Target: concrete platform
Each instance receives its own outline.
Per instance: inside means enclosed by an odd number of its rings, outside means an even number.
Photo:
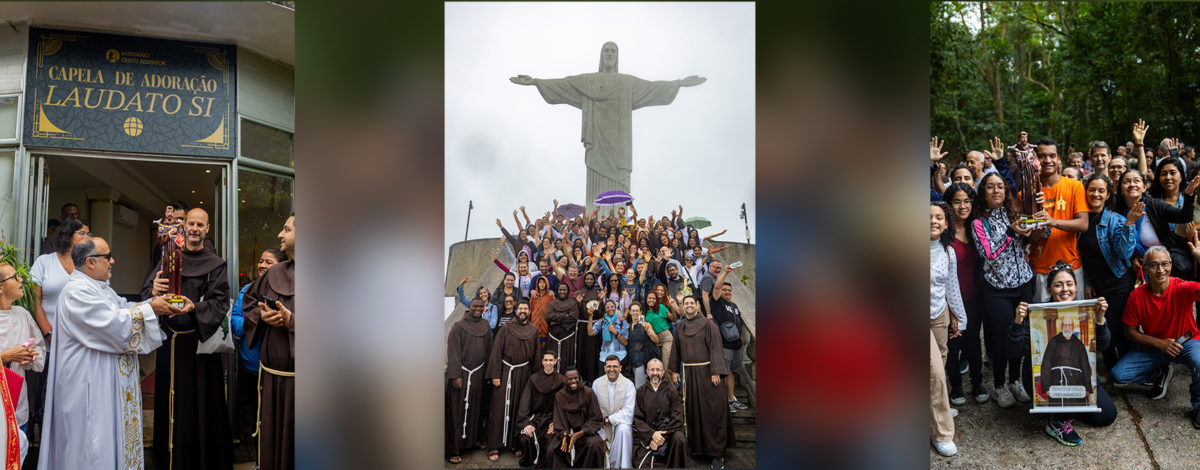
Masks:
[[[1194,429],[1188,415],[1191,410],[1188,391],[1192,376],[1186,367],[1175,363],[1175,372],[1166,397],[1161,400],[1151,400],[1145,396],[1146,388],[1140,386],[1118,389],[1110,385],[1104,386],[1114,401],[1118,410],[1117,420],[1108,427],[1098,428],[1079,423],[1075,428],[1083,440],[1081,446],[1069,447],[1059,444],[1044,432],[1045,416],[1029,414],[1029,405],[1021,403],[1009,409],[1001,409],[992,401],[979,405],[969,396],[967,405],[957,407],[960,413],[955,420],[958,455],[951,457],[941,457],[930,445],[929,454],[931,468],[1091,468],[1174,469],[1197,468],[1200,464],[1200,430]],[[985,384],[990,384],[991,370],[984,370]]]

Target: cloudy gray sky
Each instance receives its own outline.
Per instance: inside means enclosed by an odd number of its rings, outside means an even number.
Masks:
[[[701,230],[702,236],[729,228],[718,240],[746,242],[739,206],[746,203],[751,240],[755,241],[754,159],[755,155],[754,3],[470,3],[446,3],[445,72],[445,247],[463,240],[469,199],[474,201],[468,239],[500,236],[494,220],[498,217],[512,231],[512,210],[523,204],[534,219],[551,209],[553,199],[582,205],[585,191],[584,150],[580,141],[581,111],[568,105],[548,105],[534,87],[512,84],[508,78],[521,74],[539,78],[556,78],[597,71],[601,46],[606,40],[618,43],[620,72],[649,80],[673,80],[696,74],[709,80],[698,87],[682,88],[672,104],[634,110],[631,191],[640,216],[663,216],[682,203],[686,217],[703,216],[713,221],[713,228]]]

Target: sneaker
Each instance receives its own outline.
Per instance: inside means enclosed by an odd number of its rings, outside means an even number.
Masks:
[[[738,410],[733,404],[732,402],[729,402],[728,408],[729,406],[729,411],[732,415],[732,413],[736,413]]]
[[[1173,375],[1173,368],[1169,363],[1161,367],[1160,378],[1155,383],[1148,395],[1150,399],[1156,400],[1164,398],[1167,393],[1170,381]]]
[[[1194,406],[1192,412],[1193,414],[1192,419],[1192,423],[1195,429],[1200,429],[1200,406]]]
[[[995,399],[997,404],[1002,408],[1009,408],[1015,405],[1015,399],[1007,386],[1000,386],[995,392],[992,397]]]
[[[951,412],[951,416],[952,418],[956,418],[959,414],[959,410],[955,408],[950,408]]]
[[[735,408],[739,410],[744,410],[748,409],[748,406],[735,398],[728,403],[732,407],[730,408]]]
[[[934,447],[939,454],[947,457],[955,455],[957,452],[957,447],[953,441],[947,441],[943,442],[933,442]]]
[[[715,470],[724,469],[725,465],[723,457],[713,457],[711,464],[711,468]]]
[[[961,391],[952,391],[950,395],[950,403],[955,406],[961,406],[966,404],[966,399]]]
[[[1072,424],[1073,420],[1068,420],[1064,422],[1060,422],[1051,420],[1045,427],[1045,432],[1059,443],[1066,446],[1079,446],[1082,442],[1081,437],[1074,431]]]
[[[985,403],[990,399],[990,396],[984,387],[974,388],[973,393],[975,401],[980,404]]]
[[[1015,381],[1010,383],[1009,386],[1013,396],[1016,400],[1025,403],[1027,403],[1032,401],[1029,395],[1025,391],[1022,383],[1019,379]]]

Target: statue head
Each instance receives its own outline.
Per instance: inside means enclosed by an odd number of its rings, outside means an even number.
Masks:
[[[602,47],[601,55],[600,59],[599,72],[605,72],[618,73],[618,48],[616,44],[610,41],[605,43]]]

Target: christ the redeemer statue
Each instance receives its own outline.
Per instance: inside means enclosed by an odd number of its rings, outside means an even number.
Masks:
[[[629,192],[632,163],[632,111],[645,106],[666,105],[672,103],[680,87],[689,87],[704,83],[707,79],[692,75],[681,80],[661,81],[647,81],[631,75],[618,73],[618,51],[616,43],[608,42],[602,46],[599,71],[556,79],[535,79],[525,75],[519,75],[510,79],[513,83],[536,86],[546,102],[550,104],[569,104],[583,111],[581,140],[585,148],[587,207],[592,208],[596,197],[603,192],[614,190]]]

